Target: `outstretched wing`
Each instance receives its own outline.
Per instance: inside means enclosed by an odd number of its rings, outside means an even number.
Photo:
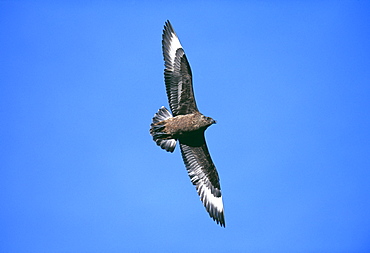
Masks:
[[[225,227],[224,211],[220,186],[218,173],[211,159],[204,137],[204,133],[199,133],[199,135],[187,140],[180,140],[180,146],[183,159],[192,183],[195,185],[200,198],[209,214],[217,223]]]
[[[162,47],[165,64],[165,68],[164,72],[167,96],[173,116],[189,114],[198,111],[195,100],[192,83],[192,76],[191,69],[183,49],[177,36],[170,22],[166,21],[163,32],[162,39]]]

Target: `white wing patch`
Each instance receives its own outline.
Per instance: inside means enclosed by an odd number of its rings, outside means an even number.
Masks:
[[[170,47],[169,54],[171,62],[171,66],[174,67],[174,62],[176,55],[176,51],[180,48],[182,48],[182,46],[176,34],[172,32],[171,31],[171,36]]]
[[[178,101],[181,101],[182,87],[182,82],[181,80],[178,84],[178,89],[177,93],[178,97]],[[179,104],[176,109],[178,110],[180,106]]]
[[[199,187],[198,192],[200,196],[201,201],[203,202],[205,206],[208,206],[208,204],[213,207],[216,208],[218,213],[223,213],[224,209],[223,206],[222,195],[221,197],[217,197],[212,194],[210,189],[204,184],[200,184]]]
[[[177,33],[170,32],[169,52],[169,55],[171,63],[172,70],[176,69],[175,68],[174,64],[175,64],[176,53],[178,49],[182,48],[182,46],[176,34]],[[177,101],[181,101],[182,86],[182,82],[179,82],[178,85],[178,95],[177,93],[178,98]]]

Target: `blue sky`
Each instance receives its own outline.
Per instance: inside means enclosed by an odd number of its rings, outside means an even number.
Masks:
[[[0,1],[0,117],[0,201],[0,252],[349,252],[369,252],[370,248],[370,15],[370,4],[365,1],[194,1],[169,3],[165,1],[60,1],[56,4],[45,1]],[[221,178],[225,209],[226,229],[219,227],[209,218],[188,178],[178,147],[172,155],[157,147],[148,132],[153,114],[163,105],[168,107],[163,78],[163,61],[161,49],[161,36],[164,22],[171,19],[192,67],[195,94],[200,112],[217,120],[206,132],[208,146]]]

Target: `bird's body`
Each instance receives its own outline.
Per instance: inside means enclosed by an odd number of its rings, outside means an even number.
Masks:
[[[154,141],[162,148],[169,152],[173,152],[176,146],[177,141],[179,141],[183,160],[187,169],[191,182],[195,185],[201,200],[210,216],[218,223],[222,226],[225,226],[224,211],[218,174],[211,158],[205,141],[204,132],[211,125],[215,123],[215,120],[200,113],[196,104],[193,90],[191,69],[181,44],[171,24],[168,20],[165,24],[162,40],[162,46],[165,63],[165,70],[164,72],[167,96],[173,116],[164,106],[160,108],[153,118],[150,131]]]
[[[167,135],[166,138],[162,137],[162,139],[175,139],[182,140],[190,135],[190,136],[196,132],[203,131],[210,125],[216,123],[212,118],[206,117],[200,113],[191,113],[193,114],[180,115],[173,117],[167,119],[153,124],[153,127],[158,126],[163,126],[161,132]],[[153,131],[152,134],[156,134]]]

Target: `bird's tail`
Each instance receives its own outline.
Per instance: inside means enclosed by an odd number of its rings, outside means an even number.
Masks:
[[[170,139],[168,134],[163,131],[165,127],[165,122],[163,122],[167,119],[172,118],[172,116],[170,112],[163,106],[162,106],[154,116],[152,120],[151,128],[150,129],[150,133],[153,137],[153,139],[156,143],[159,146],[169,152],[173,152],[176,146],[176,140],[174,139]]]

